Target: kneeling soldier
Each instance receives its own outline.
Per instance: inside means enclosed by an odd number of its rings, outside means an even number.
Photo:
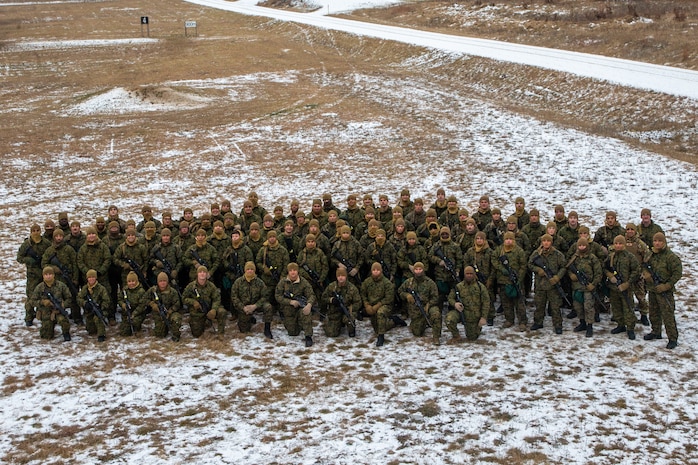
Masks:
[[[326,336],[331,337],[335,337],[339,336],[342,326],[346,326],[349,337],[355,337],[356,333],[356,319],[355,314],[361,309],[361,297],[359,291],[354,284],[348,281],[348,274],[346,268],[338,268],[336,272],[336,280],[328,285],[325,289],[322,295],[322,302],[327,306],[327,317],[323,325]]]
[[[173,342],[180,341],[182,317],[180,311],[180,296],[174,287],[170,286],[168,277],[166,273],[160,272],[157,277],[157,284],[149,289],[147,297],[150,301],[149,305],[152,311],[154,323],[154,336],[162,338],[167,336],[168,332],[171,332]]]
[[[273,319],[273,309],[269,300],[269,292],[265,283],[256,274],[256,267],[254,262],[250,260],[245,263],[244,268],[244,274],[235,280],[231,289],[231,302],[233,310],[238,316],[238,327],[241,333],[247,333],[251,331],[252,325],[257,321],[252,314],[259,309],[263,310],[264,332],[265,338],[274,339],[271,330],[271,323]]]
[[[459,322],[464,324],[466,338],[472,341],[477,339],[481,333],[481,329],[487,322],[487,316],[490,309],[490,301],[488,289],[476,277],[475,269],[471,266],[464,267],[464,280],[457,284],[453,290],[449,293],[449,303],[453,310],[449,311],[446,317],[446,326],[450,330],[454,340],[461,339],[457,326]]]
[[[306,280],[299,276],[299,268],[297,264],[293,262],[287,265],[287,276],[279,281],[275,291],[276,301],[279,303],[284,325],[287,331],[289,336],[297,336],[302,330],[305,334],[305,346],[309,347],[313,345],[312,334],[313,336],[312,315],[312,306],[316,303],[315,296],[311,284]]]
[[[97,282],[97,272],[91,268],[86,274],[87,283],[79,292],[77,296],[77,302],[84,310],[85,324],[88,334],[92,335],[97,334],[99,342],[103,342],[106,337],[106,327],[108,323],[104,312],[110,307],[110,299],[109,294],[105,287]]]
[[[37,308],[37,312],[36,316],[41,322],[41,327],[39,332],[42,339],[52,339],[54,336],[54,330],[57,322],[61,327],[64,341],[70,341],[70,323],[68,319],[69,314],[64,307],[65,304],[71,302],[73,296],[67,286],[63,283],[55,279],[55,273],[52,266],[45,266],[42,271],[43,281],[37,285],[33,291],[29,300],[32,308]]]
[[[198,338],[203,334],[205,329],[206,319],[210,320],[215,332],[217,323],[217,332],[221,335],[224,333],[227,313],[221,304],[221,298],[220,291],[209,279],[208,269],[204,266],[199,266],[197,270],[197,279],[187,285],[182,295],[183,303],[188,306],[190,313],[190,326],[193,337]]]
[[[420,337],[424,335],[427,326],[432,328],[433,343],[439,346],[442,326],[442,319],[440,309],[438,305],[439,293],[436,283],[424,274],[424,264],[421,262],[416,262],[413,266],[413,277],[409,278],[402,284],[398,290],[398,294],[403,301],[407,302],[408,306],[408,314],[411,320],[409,325],[410,329],[414,335]]]

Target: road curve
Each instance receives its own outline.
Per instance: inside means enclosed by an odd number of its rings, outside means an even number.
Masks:
[[[451,52],[459,53],[548,69],[606,81],[625,86],[694,99],[698,99],[698,72],[683,69],[597,55],[509,43],[485,39],[472,38],[362,22],[311,13],[300,13],[257,6],[248,0],[234,2],[223,0],[184,0],[191,3],[247,15],[265,17],[376,38],[395,41]]]

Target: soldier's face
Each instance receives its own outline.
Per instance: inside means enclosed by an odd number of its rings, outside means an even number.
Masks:
[[[162,291],[166,290],[168,286],[168,280],[166,279],[162,279],[164,280],[158,280],[157,285],[159,290]]]
[[[299,274],[298,270],[294,269],[290,269],[288,272],[288,276],[289,280],[294,281],[296,281],[298,278],[298,274]]]
[[[579,235],[580,238],[584,238],[584,239],[588,240],[589,236],[589,233],[587,232],[580,232]]]
[[[211,208],[211,212],[210,210],[212,216],[216,216],[220,214],[220,208]]]
[[[168,245],[171,241],[171,235],[164,235],[162,236],[161,237],[161,242],[166,245]]]
[[[515,208],[518,210],[523,210],[524,206],[524,203],[519,201],[520,202],[515,202]]]
[[[192,212],[186,211],[188,212],[184,212],[183,216],[186,221],[190,222],[193,217],[193,212]]]
[[[301,226],[305,224],[306,220],[307,219],[303,216],[300,216],[296,218],[297,225]]]
[[[508,222],[507,225],[507,229],[510,231],[514,231],[517,227],[517,223],[515,222]]]
[[[135,234],[131,233],[129,234],[127,234],[126,240],[129,244],[133,244],[136,242],[136,238]]]
[[[504,244],[508,247],[512,247],[514,244],[514,239],[508,238],[504,240]]]
[[[573,228],[576,228],[578,225],[578,218],[573,216],[572,217],[568,217],[568,221],[569,225]]]
[[[351,233],[349,232],[342,232],[341,235],[341,239],[344,241],[348,241],[351,235]]]
[[[535,224],[539,223],[539,215],[530,215],[530,222]]]
[[[336,223],[336,222],[338,219],[337,215],[335,214],[330,214],[328,217],[328,221],[331,223]]]
[[[312,212],[316,214],[319,214],[322,210],[322,205],[317,203],[312,205]]]
[[[406,195],[402,195],[401,198],[402,202],[406,204],[407,203],[409,202],[410,198],[409,194],[404,194]]]
[[[470,271],[464,272],[464,277],[466,282],[471,283],[475,280],[475,273],[469,270]]]
[[[246,269],[245,270],[245,275],[250,279],[255,276],[256,272],[255,268],[251,267]]]
[[[664,248],[665,244],[661,239],[653,239],[653,247],[658,250],[660,250]]]
[[[208,278],[208,272],[203,270],[197,272],[197,280],[200,285],[201,285],[205,284]]]
[[[555,236],[556,232],[556,228],[552,227],[551,228],[547,228],[547,233],[552,236]]]
[[[97,234],[95,233],[91,233],[87,235],[87,240],[89,243],[93,243],[95,242],[97,238]]]
[[[486,240],[482,237],[476,237],[475,241],[476,245],[480,246],[480,247],[484,245],[485,241]]]
[[[273,235],[272,235],[267,238],[267,239],[270,245],[275,245],[277,242],[277,237]]]
[[[376,267],[377,268],[372,268],[371,273],[371,274],[373,278],[377,278],[381,276],[382,275],[382,271],[381,269]]]
[[[345,284],[347,280],[347,276],[343,274],[341,274],[337,276],[337,281],[340,286],[344,285]]]
[[[372,203],[373,203],[371,198],[365,198],[364,197],[363,202],[364,207],[368,207],[372,205]]]
[[[420,213],[423,211],[423,207],[424,208],[422,203],[415,203],[414,206],[414,210],[419,213]]]
[[[138,280],[136,279],[127,279],[127,287],[130,289],[135,289],[138,285]]]
[[[611,227],[615,224],[616,218],[616,217],[608,215],[607,214],[605,221],[606,226]]]
[[[416,242],[416,238],[409,237],[411,238],[407,239],[407,244],[408,242],[409,246],[414,246]]]
[[[419,277],[423,275],[424,269],[421,267],[414,267],[414,275],[417,277]]]
[[[401,224],[395,226],[395,230],[398,234],[402,234],[403,233],[405,229],[405,225]]]
[[[306,243],[306,248],[310,250],[315,249],[316,245],[316,242],[313,240],[307,240]]]
[[[467,223],[466,226],[466,231],[470,233],[471,233],[476,230],[476,225],[472,223]]]
[[[53,283],[55,276],[56,275],[52,272],[45,272],[47,273],[43,273],[43,279],[46,283],[51,284]]]
[[[581,254],[582,253],[586,252],[587,248],[588,248],[587,245],[581,244],[582,245],[578,245],[578,250]]]
[[[623,251],[625,248],[625,244],[621,242],[614,242],[614,250],[617,251]]]
[[[152,236],[155,233],[156,229],[154,226],[149,226],[145,228],[145,230],[147,234]]]
[[[552,242],[548,240],[542,240],[541,243],[544,249],[547,250],[551,248]]]
[[[564,217],[564,210],[558,210],[560,209],[556,210],[555,211],[555,218],[558,220],[562,220]]]
[[[250,204],[244,206],[244,212],[247,214],[251,214],[253,209],[252,205],[248,205]]]
[[[95,285],[97,281],[97,277],[91,276],[87,278],[88,285],[91,287]]]
[[[309,227],[309,231],[313,234],[317,236],[318,230],[319,230],[318,226],[317,226],[313,224]]]
[[[489,208],[490,207],[490,203],[489,200],[488,200],[483,199],[479,201],[479,205],[480,209],[485,210]]]
[[[284,228],[285,233],[289,235],[293,232],[294,226],[291,224],[286,224]]]
[[[356,207],[356,203],[357,203],[356,199],[352,198],[350,198],[347,202],[349,208],[352,209]]]
[[[70,227],[70,229],[72,234],[78,236],[81,230],[81,227],[78,225],[74,225]]]
[[[387,207],[388,205],[388,199],[386,198],[380,198],[379,201],[380,206],[383,207]]]
[[[108,212],[109,216],[114,217],[116,217],[118,214],[118,209],[115,207],[111,207],[113,208],[109,208]]]
[[[445,193],[437,193],[437,200],[439,201],[443,201],[445,198]]]
[[[634,238],[636,232],[635,230],[630,228],[626,228],[626,238]]]
[[[651,216],[648,214],[643,214],[645,215],[641,215],[642,224],[645,226],[647,226],[650,224],[651,220]]]
[[[501,213],[493,213],[492,215],[493,221],[498,222],[496,221],[500,221],[501,217]]]

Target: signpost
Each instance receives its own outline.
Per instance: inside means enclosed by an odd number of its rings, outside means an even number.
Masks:
[[[141,16],[140,19],[141,30],[141,34],[143,37],[144,27],[145,26],[147,34],[147,37],[149,37],[149,17],[147,16]]]
[[[185,21],[184,25],[185,31],[185,36],[188,36],[188,33],[189,29],[194,29],[194,36],[198,36],[198,31],[197,22],[195,21]]]

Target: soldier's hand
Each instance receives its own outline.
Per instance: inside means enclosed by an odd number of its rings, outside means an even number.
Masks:
[[[439,264],[441,267],[445,267],[445,262],[444,260],[440,260],[439,263]]]
[[[359,272],[358,268],[353,268],[349,274],[350,276],[355,277],[358,273]]]
[[[152,303],[151,301],[149,305],[152,310],[157,312],[159,309],[158,305],[157,303],[153,301]]]
[[[545,271],[543,269],[539,269],[537,272],[538,276],[543,277],[547,276],[546,275]]]
[[[215,309],[211,309],[206,315],[208,319],[212,321],[216,319],[217,315],[217,311]]]
[[[268,276],[272,275],[271,274],[271,270],[268,266],[264,265],[263,268],[263,273]]]
[[[671,284],[667,283],[661,283],[655,287],[655,291],[660,294],[671,290],[672,287]]]
[[[312,308],[312,307],[311,303],[309,303],[305,305],[302,310],[304,315],[310,315]]]
[[[132,270],[131,265],[127,263],[123,263],[122,265],[122,269],[126,271],[128,271]]]
[[[293,307],[298,308],[300,307],[300,303],[296,300],[291,300],[290,303]]]
[[[591,292],[593,292],[595,290],[595,286],[593,284],[589,283],[586,287],[586,291]]]
[[[549,279],[550,283],[550,284],[554,286],[559,283],[560,279],[557,275],[555,275]]]
[[[618,286],[619,291],[624,292],[629,288],[629,283],[625,282]]]
[[[464,309],[464,307],[462,303],[460,302],[456,302],[454,306],[455,308],[458,312],[462,312]]]
[[[201,305],[198,301],[194,301],[193,306],[197,311],[201,311],[202,309]]]
[[[614,276],[612,276],[608,278],[611,283],[613,284],[617,284],[617,278]]]
[[[571,281],[574,282],[578,282],[579,279],[578,278],[576,274],[572,273],[570,273],[569,276]]]
[[[368,315],[374,315],[377,311],[378,304],[377,304],[374,306],[373,306],[369,304],[365,304],[365,310]]]
[[[413,295],[411,294],[407,294],[406,297],[406,301],[411,304],[413,304],[415,303],[415,299]]]
[[[42,306],[48,307],[52,306],[52,304],[50,300],[48,299],[41,299],[40,303],[41,303]]]
[[[159,260],[155,260],[155,263],[156,269],[162,269],[164,268],[164,264]]]
[[[174,281],[176,279],[178,274],[177,271],[178,270],[172,270],[171,273],[171,277]]]
[[[346,267],[343,263],[339,262],[338,261],[338,265],[337,263],[338,268],[342,269],[346,269]]]
[[[652,278],[651,274],[647,271],[646,270],[642,272],[642,276],[646,282],[651,282]]]
[[[487,322],[486,318],[482,317],[481,317],[478,323],[479,328],[480,327],[484,327],[487,323]]]

